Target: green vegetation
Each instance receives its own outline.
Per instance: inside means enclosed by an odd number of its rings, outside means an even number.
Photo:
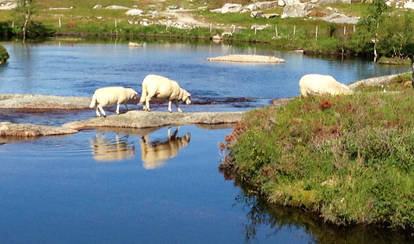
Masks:
[[[362,91],[350,96],[329,96],[292,99],[287,105],[279,107],[271,106],[251,112],[245,121],[236,126],[232,134],[226,137],[227,147],[231,153],[221,167],[234,176],[237,183],[250,186],[250,191],[263,196],[271,203],[302,208],[319,213],[325,221],[341,225],[364,224],[375,224],[400,229],[405,229],[414,235],[414,89],[403,88],[402,81],[407,77],[399,77],[394,83],[399,84],[399,92],[370,92]]]
[[[208,39],[216,34],[220,34],[231,29],[233,25],[242,28],[236,28],[232,36],[226,36],[225,41],[236,42],[266,43],[274,48],[283,49],[304,49],[306,53],[338,54],[358,56],[380,57],[405,58],[412,52],[408,47],[413,44],[414,36],[414,11],[405,11],[391,7],[386,7],[384,0],[376,0],[372,3],[332,4],[318,7],[311,12],[311,16],[322,16],[334,12],[333,8],[350,16],[362,16],[360,23],[356,25],[328,23],[314,18],[252,18],[249,13],[231,13],[225,14],[213,13],[208,10],[196,10],[201,6],[211,9],[220,7],[228,1],[222,0],[208,1],[196,0],[192,1],[178,0],[168,0],[159,2],[151,0],[138,1],[134,0],[124,0],[120,1],[106,0],[98,1],[101,6],[118,5],[142,9],[148,16],[125,16],[125,10],[93,9],[97,2],[93,0],[78,1],[64,0],[33,0],[30,9],[31,16],[28,26],[28,38],[35,38],[54,35],[66,35],[90,37],[109,37],[114,36],[122,38],[147,37],[198,39]],[[212,23],[212,28],[179,29],[157,25],[142,26],[138,23],[146,18],[153,22],[169,20],[166,16],[158,15],[153,18],[148,15],[155,10],[159,12],[170,6],[174,6],[178,8],[193,9],[191,13],[195,19],[206,24]],[[15,11],[2,11],[0,17],[0,35],[7,38],[13,35],[22,36],[25,19],[24,12],[21,8]],[[278,7],[263,12],[281,14],[283,9]],[[264,30],[251,28],[255,25],[267,26]],[[234,3],[249,4],[247,0],[234,1]]]
[[[2,64],[6,63],[6,62],[9,57],[9,55],[6,49],[1,45],[0,46],[0,64]]]

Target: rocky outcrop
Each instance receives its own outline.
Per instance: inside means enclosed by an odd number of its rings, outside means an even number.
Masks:
[[[180,113],[176,112],[172,113],[164,112],[159,112],[151,111],[153,112],[137,111],[130,111],[120,115],[107,116],[106,118],[94,118],[82,121],[77,121],[64,124],[62,127],[76,130],[90,128],[109,127],[132,128],[142,128],[159,127],[177,125],[200,124],[230,124],[239,122],[243,117],[245,112],[208,112]]]
[[[357,24],[360,18],[361,17],[350,17],[340,13],[333,13],[331,14],[320,18],[320,19],[325,21],[333,23],[346,24]]]
[[[349,88],[354,89],[360,86],[376,86],[389,84],[392,80],[393,79],[400,75],[404,75],[402,74],[394,74],[396,75],[391,75],[376,77],[366,79],[357,81],[349,84],[348,85]]]
[[[28,138],[32,137],[47,136],[64,135],[77,133],[78,131],[73,129],[67,128],[58,127],[41,125],[23,124],[19,124],[8,122],[0,122],[0,137]]]
[[[226,56],[221,56],[209,58],[207,58],[207,61],[231,62],[237,62],[256,63],[283,63],[286,61],[283,59],[272,56],[256,55],[228,55]]]
[[[38,111],[61,110],[78,110],[89,109],[89,104],[92,98],[84,97],[65,97],[45,95],[21,94],[0,94],[0,109],[12,109],[26,111]]]

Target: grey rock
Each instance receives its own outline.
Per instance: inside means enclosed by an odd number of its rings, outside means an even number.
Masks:
[[[43,136],[47,136],[64,135],[77,133],[78,131],[73,129],[67,128],[58,127],[41,125],[23,124],[19,124],[8,122],[0,122],[0,138],[4,137],[23,138],[27,138]]]
[[[167,126],[174,125],[199,124],[230,124],[240,122],[245,113],[246,112],[208,112],[180,113],[176,112],[172,113],[151,111],[153,112],[137,111],[130,111],[120,115],[112,115],[105,118],[94,118],[82,121],[78,121],[67,123],[62,126],[63,128],[76,129],[107,127],[136,128],[146,128]]]
[[[376,86],[389,84],[393,78],[397,77],[397,76],[405,74],[406,73],[402,73],[400,74],[391,75],[376,77],[370,78],[357,81],[348,84],[348,86],[350,89],[354,89],[360,86]]]
[[[34,111],[64,110],[79,110],[88,109],[90,104],[91,98],[85,97],[65,97],[45,95],[23,94],[0,94],[0,109],[12,109],[29,112]]]

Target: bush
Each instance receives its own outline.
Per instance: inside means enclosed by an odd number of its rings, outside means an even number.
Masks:
[[[6,63],[8,58],[9,58],[9,55],[7,51],[4,47],[0,45],[0,64]]]

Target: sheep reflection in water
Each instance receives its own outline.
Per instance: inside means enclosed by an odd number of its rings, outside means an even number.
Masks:
[[[184,136],[180,137],[177,136],[178,132],[178,126],[171,136],[171,128],[168,128],[168,138],[164,141],[160,141],[150,142],[149,138],[149,134],[140,138],[141,150],[141,158],[143,162],[143,167],[146,169],[154,169],[163,166],[166,162],[165,160],[175,157],[178,153],[180,149],[188,145],[190,141],[191,134],[187,132]]]
[[[105,133],[97,133],[94,139],[90,139],[90,142],[94,159],[97,161],[120,161],[125,159],[130,158],[135,156],[135,145],[128,145],[127,138],[128,140],[128,136],[120,138],[118,134],[115,134],[115,140],[106,138]]]

